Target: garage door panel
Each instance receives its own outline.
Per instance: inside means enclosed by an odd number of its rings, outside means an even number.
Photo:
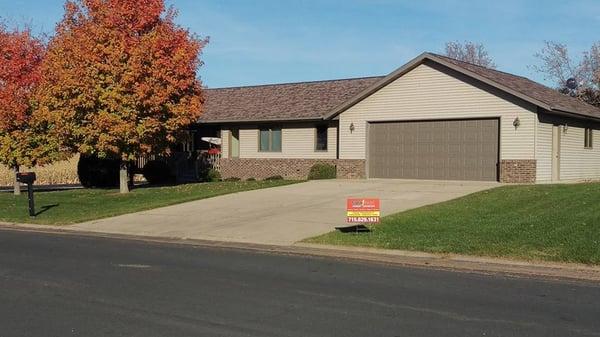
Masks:
[[[448,132],[446,135],[448,143],[459,143],[463,141],[463,135],[461,134]]]
[[[428,121],[420,122],[402,122],[374,123],[370,125],[369,134],[369,177],[380,178],[429,179],[473,180],[497,180],[498,150],[498,120],[493,119],[485,120]]]

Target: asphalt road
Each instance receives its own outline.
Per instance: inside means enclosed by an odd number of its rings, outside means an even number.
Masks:
[[[55,235],[2,231],[0,235],[0,337],[27,336],[170,336],[320,336],[583,336],[600,336],[600,285],[568,283],[395,267],[318,258],[266,254],[243,251]]]

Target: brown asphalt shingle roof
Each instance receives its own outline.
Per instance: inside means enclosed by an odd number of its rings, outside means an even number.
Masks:
[[[539,106],[551,112],[560,113],[566,112],[584,117],[600,118],[600,109],[526,78],[519,76],[430,53],[425,53],[387,76],[323,81],[212,89],[204,89],[205,98],[204,111],[199,121],[203,123],[316,120],[332,118],[379,89],[383,86],[406,73],[425,60],[429,60],[463,73]]]
[[[483,67],[436,54],[432,54],[434,58],[438,58],[474,73],[491,81],[511,89],[524,95],[547,105],[552,110],[568,112],[590,117],[600,118],[600,109],[592,105],[585,103],[578,99],[565,94],[524,77],[515,75],[500,71]]]
[[[213,122],[254,121],[320,119],[337,106],[345,102],[384,77],[368,77],[364,78],[309,82],[228,88],[210,89],[204,89],[205,100],[204,111],[199,122]]]

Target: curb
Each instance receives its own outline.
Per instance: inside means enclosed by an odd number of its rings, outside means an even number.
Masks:
[[[46,234],[113,239],[131,241],[222,249],[230,249],[277,254],[331,258],[349,261],[376,263],[388,265],[441,270],[457,272],[539,279],[570,281],[585,281],[600,285],[600,266],[593,266],[573,263],[535,262],[495,258],[448,254],[436,254],[421,252],[342,246],[338,246],[303,243],[297,243],[293,245],[277,245],[175,238],[88,232],[66,227],[62,228],[56,228],[40,225],[28,225],[0,223],[0,230],[41,233]]]
[[[600,266],[594,266],[582,264],[513,260],[500,258],[482,257],[451,254],[435,254],[431,253],[358,247],[324,245],[304,243],[299,243],[294,246],[319,251],[326,255],[377,262],[388,263],[413,267],[418,267],[484,274],[501,274],[509,276],[546,279],[582,281],[591,281],[595,283],[600,283]]]

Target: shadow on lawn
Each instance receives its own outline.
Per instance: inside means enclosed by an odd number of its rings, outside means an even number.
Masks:
[[[42,206],[40,211],[39,211],[34,215],[37,216],[38,216],[52,209],[61,206],[58,204],[54,204],[50,205]]]

